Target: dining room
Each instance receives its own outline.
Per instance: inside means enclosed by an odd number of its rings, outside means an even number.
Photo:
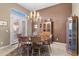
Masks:
[[[71,55],[67,53],[66,40],[66,21],[67,17],[70,17],[72,12],[72,4],[70,3],[64,4],[66,3],[61,4],[63,3],[40,3],[36,4],[32,3],[34,4],[24,3],[13,3],[11,4],[5,3],[0,5],[2,6],[0,10],[1,15],[0,17],[1,19],[0,24],[2,23],[1,27],[0,28],[1,29],[3,30],[0,30],[0,35],[3,35],[0,38],[3,40],[0,40],[0,55],[13,56],[58,56],[56,55],[61,56],[59,55],[64,56],[69,56]]]
[[[35,11],[31,12],[30,12],[29,16],[24,20],[22,17],[22,21],[18,21],[16,18],[14,21],[10,21],[13,23],[11,23],[13,28],[11,29],[14,30],[14,34],[15,32],[14,37],[14,39],[12,34],[11,36],[13,37],[10,39],[14,40],[15,37],[16,40],[15,41],[11,41],[12,43],[10,44],[17,44],[18,42],[18,46],[16,50],[17,50],[18,55],[23,55],[32,56],[36,55],[39,56],[50,55],[50,51],[51,53],[52,51],[50,47],[50,43],[51,45],[53,41],[52,37],[53,39],[53,29],[52,31],[53,27],[53,21],[50,20],[52,19],[46,19],[48,20],[41,21],[41,17],[38,12]],[[31,34],[27,33],[27,31],[29,27],[31,27],[31,31],[30,29]],[[28,27],[27,25],[26,27],[28,20],[30,22],[30,26]],[[20,20],[21,18],[20,16],[20,18],[18,17]],[[12,14],[11,17],[13,16]],[[26,20],[27,18],[27,22]],[[10,54],[11,56],[11,53]]]

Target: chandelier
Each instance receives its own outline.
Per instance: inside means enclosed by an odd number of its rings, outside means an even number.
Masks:
[[[39,25],[38,25],[41,20],[41,16],[40,16],[39,12],[33,11],[29,13],[28,20],[30,20],[32,25],[31,24],[32,28],[32,35],[35,35],[37,33],[37,29]]]
[[[33,11],[32,13],[31,11],[28,17],[28,19],[30,19],[35,22],[37,22],[40,18],[41,20],[41,17],[39,13],[40,12]]]

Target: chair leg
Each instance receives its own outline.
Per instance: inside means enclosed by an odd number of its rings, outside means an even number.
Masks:
[[[38,52],[39,57],[40,56],[40,52],[41,52],[39,47]],[[32,57],[34,53],[34,49],[32,49]]]
[[[40,55],[40,47],[39,49],[39,57]]]
[[[18,48],[18,55],[22,56],[22,49],[20,48]]]

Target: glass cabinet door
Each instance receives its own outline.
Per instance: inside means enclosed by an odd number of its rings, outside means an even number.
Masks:
[[[72,27],[72,54],[77,55],[78,55],[78,19],[75,15],[75,17],[71,17],[73,18]]]
[[[47,26],[47,31],[50,32],[51,31],[50,28],[50,23],[48,23]]]
[[[77,47],[76,44],[76,36],[77,38],[76,31],[77,29],[76,20],[73,20],[72,30],[73,28],[72,32],[72,36],[73,34],[72,39],[73,39],[72,44],[72,50],[74,50],[75,51]]]
[[[70,50],[73,56],[74,55],[78,55],[78,18],[75,16],[74,15],[71,19],[71,21],[69,18],[68,25],[68,50]]]
[[[71,50],[72,48],[72,20],[70,20],[69,23],[68,34],[69,44],[69,48],[67,49]]]
[[[46,31],[46,24],[44,22],[43,27],[43,31]]]
[[[79,46],[79,20],[78,22],[78,48]],[[79,54],[79,47],[78,49],[78,56]]]

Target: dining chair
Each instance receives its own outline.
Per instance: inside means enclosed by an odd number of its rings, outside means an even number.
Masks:
[[[21,34],[19,34],[17,35],[18,39],[18,42],[19,40],[18,45],[18,54],[21,55],[29,55],[29,52],[30,46],[28,46],[28,43],[27,43],[29,39],[30,38],[26,36],[22,36]]]
[[[21,42],[22,39],[21,38],[22,34],[17,34],[18,42],[18,48],[17,49],[18,55],[22,55],[22,51]]]
[[[41,39],[42,38],[38,37],[34,36],[36,37],[31,37],[32,41],[32,55],[39,55],[40,57],[41,53],[41,46],[42,44]]]

